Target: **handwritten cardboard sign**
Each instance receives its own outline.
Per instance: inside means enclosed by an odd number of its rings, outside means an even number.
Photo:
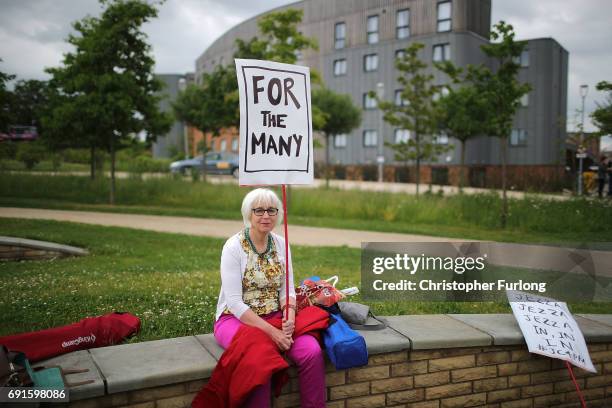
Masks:
[[[539,354],[554,358],[568,361],[574,365],[590,372],[596,372],[591,360],[583,335],[575,320],[569,310],[566,303],[549,298],[518,291],[507,291],[507,296],[515,316],[523,334],[530,352]]]
[[[235,59],[239,89],[240,109],[239,184],[245,185],[312,184],[314,176],[312,128],[312,117],[310,97],[310,76],[308,67],[257,60]]]

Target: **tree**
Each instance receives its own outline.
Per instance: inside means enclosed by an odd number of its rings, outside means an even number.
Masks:
[[[303,11],[296,9],[287,9],[287,10],[271,13],[264,16],[258,21],[258,26],[263,38],[253,37],[248,42],[237,38],[236,43],[237,51],[235,54],[235,58],[247,58],[268,60],[282,63],[295,64],[297,60],[297,54],[302,51],[310,48],[317,49],[317,44],[315,39],[304,36],[296,27],[302,21]]]
[[[391,143],[385,144],[395,150],[395,159],[407,163],[408,159],[415,161],[416,173],[416,194],[419,195],[420,172],[420,163],[424,160],[435,161],[438,155],[446,151],[448,147],[435,143],[434,136],[437,131],[436,116],[436,109],[432,100],[434,96],[440,92],[441,87],[432,84],[434,75],[423,73],[427,65],[418,58],[418,52],[425,46],[420,43],[412,43],[405,51],[403,57],[398,58],[395,63],[396,67],[401,74],[397,79],[403,88],[401,92],[401,104],[382,100],[372,91],[370,95],[377,98],[379,108],[384,112],[384,120],[394,126],[411,131],[413,135],[407,142]]]
[[[465,182],[465,156],[466,144],[468,140],[483,134],[483,130],[482,120],[485,116],[486,108],[485,101],[477,91],[475,87],[469,85],[465,85],[454,89],[450,88],[448,95],[442,96],[436,103],[438,110],[438,125],[440,130],[461,143],[459,188],[461,192]]]
[[[48,104],[48,97],[49,93],[47,89],[47,82],[36,80],[20,80],[15,85],[13,92],[13,97],[11,105],[11,114],[14,124],[21,125],[28,125],[37,126],[39,135],[44,133],[41,128],[41,119],[44,111]]]
[[[21,80],[16,83],[13,91],[10,109],[13,124],[20,125],[28,125],[37,127],[38,140],[34,142],[20,143],[17,152],[17,159],[25,164],[27,169],[31,169],[39,162],[44,159],[49,159],[52,161],[54,170],[57,170],[61,162],[60,156],[48,138],[43,124],[44,118],[49,106],[50,99],[54,91],[50,89],[47,81],[33,80]]]
[[[15,76],[0,71],[0,132],[4,132],[7,131],[8,127],[11,123],[10,109],[12,97],[12,93],[6,87],[7,83],[15,78]],[[2,60],[0,58],[0,63]]]
[[[173,104],[173,111],[178,119],[199,130],[203,133],[204,137],[202,169],[203,181],[206,182],[206,155],[208,148],[206,141],[206,133],[212,133],[213,137],[218,136],[222,128],[237,122],[239,117],[239,106],[235,98],[236,77],[235,72],[225,67],[218,66],[213,72],[203,74],[203,86],[190,85],[181,93]]]
[[[87,17],[73,25],[79,36],[71,35],[67,41],[75,47],[75,51],[64,55],[63,67],[48,70],[53,76],[53,82],[59,89],[60,97],[56,98],[51,121],[55,128],[87,132],[89,144],[94,147],[100,146],[109,151],[111,159],[111,184],[109,200],[112,205],[115,200],[115,165],[116,151],[137,134],[143,132],[149,142],[169,130],[172,122],[170,115],[160,112],[158,92],[162,89],[162,84],[153,74],[154,63],[146,35],[141,30],[142,25],[157,16],[157,7],[142,0],[99,0],[105,8],[100,17]]]
[[[83,112],[82,102],[86,100],[85,95],[69,94],[58,88],[58,79],[52,78],[48,88],[48,104],[42,115],[41,122],[45,130],[42,137],[50,150],[55,151],[71,148],[85,148],[90,150],[90,177],[93,181],[96,176],[96,169],[102,169],[102,155],[96,150],[103,148],[101,137],[97,137],[100,130],[96,126],[95,117],[88,112]]]
[[[326,158],[325,156],[326,169],[325,173],[326,187],[329,187],[329,156],[330,136],[347,133],[358,127],[361,121],[361,110],[353,104],[350,96],[338,94],[326,88],[319,88],[312,91],[312,105],[324,114],[325,121],[317,123],[313,120],[313,126],[315,130],[319,130],[324,134],[325,140]]]
[[[499,138],[501,143],[502,179],[503,200],[501,216],[501,226],[505,229],[508,213],[506,171],[508,137],[511,133],[513,120],[520,103],[521,97],[531,90],[531,86],[527,83],[520,83],[517,78],[520,66],[517,60],[526,46],[526,42],[513,40],[515,35],[512,25],[501,21],[493,26],[490,35],[493,41],[500,41],[481,46],[482,51],[495,63],[493,69],[483,65],[468,67],[467,80],[472,83],[483,100],[487,110],[487,115],[483,119],[484,131],[490,136]]]
[[[599,128],[599,136],[612,135],[612,83],[605,81],[601,81],[596,86],[597,91],[607,91],[608,93],[604,104],[597,104],[598,108],[592,112],[591,116],[595,125]]]

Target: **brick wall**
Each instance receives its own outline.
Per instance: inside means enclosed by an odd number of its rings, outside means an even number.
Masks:
[[[326,375],[328,408],[362,408],[389,407],[422,408],[478,407],[497,408],[580,407],[579,401],[564,362],[530,354],[524,346],[500,346],[421,350],[408,350],[371,356],[366,367],[337,371],[328,362]],[[141,408],[173,408],[188,407],[199,389],[205,384],[206,380],[189,382],[110,395],[103,397],[73,402],[70,406],[76,408],[136,407]],[[593,374],[573,368],[589,408],[612,407],[612,343],[589,344],[590,354],[598,374]],[[290,368],[290,380],[273,404],[276,408],[299,407],[299,389],[296,369]]]
[[[238,129],[233,127],[231,128],[223,128],[218,136],[214,137],[213,138],[212,133],[207,133],[206,136],[207,144],[212,151],[222,151],[221,146],[221,142],[224,141],[226,146],[224,151],[237,153],[238,152],[232,149],[232,141],[235,139],[239,139]],[[201,154],[197,149],[198,144],[204,137],[203,133],[197,129],[194,128],[190,128],[190,140],[189,142],[191,155],[194,157]]]

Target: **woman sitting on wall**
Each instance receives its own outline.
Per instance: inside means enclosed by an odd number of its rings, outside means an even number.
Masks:
[[[246,325],[259,328],[268,335],[281,351],[287,351],[287,355],[296,365],[298,370],[301,407],[325,407],[326,394],[324,360],[322,351],[318,342],[312,335],[304,334],[292,339],[295,326],[296,301],[293,279],[293,269],[289,250],[289,307],[288,318],[284,319],[286,300],[285,258],[285,244],[283,238],[273,232],[274,227],[281,222],[282,204],[274,192],[268,189],[258,188],[245,195],[242,205],[242,212],[245,228],[228,239],[223,248],[221,258],[221,286],[214,327],[214,335],[217,341],[224,349],[228,348],[234,336],[242,325]],[[272,384],[268,383],[256,388],[247,401],[247,407],[269,407]],[[277,329],[267,320],[283,317],[282,329]]]

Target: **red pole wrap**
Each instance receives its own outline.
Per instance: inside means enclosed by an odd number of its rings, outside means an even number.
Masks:
[[[566,360],[566,365],[570,374],[572,380],[574,384],[582,406],[583,408],[587,408],[585,401],[582,394],[579,386],[575,379],[573,371],[571,366],[569,362],[567,361]]]
[[[285,183],[282,186],[283,210],[284,231],[285,249],[285,259],[286,263],[285,266],[286,296],[285,315],[285,319],[288,319],[289,311],[289,260],[288,245],[289,247],[287,216],[286,188]]]

